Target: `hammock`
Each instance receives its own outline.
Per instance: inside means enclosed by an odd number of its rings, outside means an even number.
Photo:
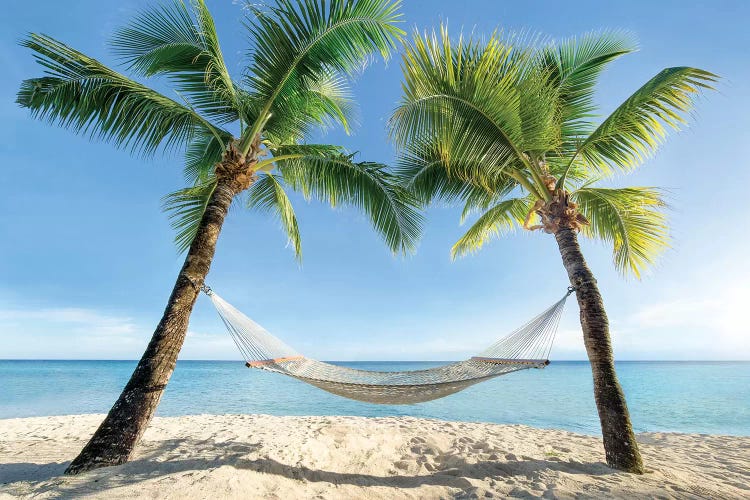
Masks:
[[[480,382],[516,371],[532,368],[544,368],[549,362],[548,358],[566,299],[575,289],[570,288],[564,297],[529,322],[504,337],[476,356],[466,360],[424,370],[391,372],[359,370],[310,359],[297,352],[221,298],[206,285],[201,288],[210,297],[218,313],[246,362],[246,366],[289,376],[334,394],[359,401],[380,404],[411,404],[442,398]]]

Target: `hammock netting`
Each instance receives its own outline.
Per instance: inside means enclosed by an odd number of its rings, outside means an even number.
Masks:
[[[549,363],[548,358],[563,309],[571,290],[561,299],[529,322],[504,337],[476,356],[466,360],[423,370],[389,372],[360,370],[323,362],[305,357],[263,328],[220,297],[208,287],[204,287],[231,336],[246,361],[246,366],[289,376],[334,394],[359,401],[381,404],[410,404],[434,400],[457,392],[477,383],[516,371],[532,368],[543,368]]]

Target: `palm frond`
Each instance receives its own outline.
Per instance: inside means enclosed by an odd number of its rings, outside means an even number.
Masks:
[[[609,175],[617,171],[629,171],[635,168],[654,152],[664,139],[669,128],[677,130],[686,122],[684,115],[692,109],[694,99],[702,89],[712,89],[710,85],[718,79],[716,75],[700,69],[687,67],[676,67],[663,70],[641,87],[625,101],[585,139],[569,161],[567,167],[560,180],[562,183],[572,168],[582,168],[596,174]]]
[[[275,112],[266,123],[264,127],[264,136],[276,143],[287,144],[299,141],[315,128],[323,130],[338,124],[348,133],[356,122],[357,109],[352,97],[348,82],[344,77],[330,70],[324,70],[309,80],[305,86],[290,94],[278,97],[274,105]]]
[[[582,139],[593,131],[592,119],[595,115],[596,107],[594,101],[595,86],[602,71],[610,62],[637,49],[637,44],[633,35],[623,31],[597,31],[551,43],[538,53],[539,65],[547,71],[549,84],[559,89],[557,106],[561,114],[562,128],[561,133],[565,141],[565,150],[575,146],[577,141]]]
[[[391,136],[399,147],[425,150],[437,147],[446,160],[460,158],[465,165],[480,165],[486,170],[496,165],[499,171],[509,165],[523,163],[523,131],[520,113],[520,98],[517,86],[523,77],[528,61],[526,53],[504,43],[498,36],[494,36],[485,44],[461,37],[452,45],[447,29],[443,26],[440,33],[414,33],[412,42],[406,47],[402,62],[404,77],[404,97],[389,122]],[[417,157],[424,151],[412,151]],[[446,168],[452,163],[445,161]]]
[[[402,65],[404,74],[403,97],[390,122],[390,132],[399,149],[397,176],[423,205],[437,199],[463,203],[462,223],[473,212],[483,214],[451,250],[454,257],[476,251],[490,239],[523,224],[530,209],[537,201],[549,201],[554,194],[548,187],[551,175],[562,189],[590,181],[573,194],[583,215],[591,221],[591,226],[583,228],[584,233],[613,243],[615,264],[623,272],[638,274],[666,244],[667,230],[659,192],[651,188],[603,189],[590,187],[592,178],[633,168],[661,142],[668,128],[679,128],[699,89],[708,89],[717,76],[696,68],[671,68],[660,73],[629,98],[597,127],[593,124],[595,84],[605,65],[636,47],[630,35],[620,32],[599,32],[542,47],[502,42],[496,34],[484,43],[462,37],[451,40],[444,27],[440,33],[416,33],[406,49]],[[525,191],[529,196],[509,198]]]
[[[413,194],[420,204],[426,206],[439,199],[449,204],[461,200],[465,201],[467,214],[478,207],[486,207],[498,198],[503,196],[516,185],[510,177],[502,175],[485,175],[467,174],[467,172],[482,172],[481,165],[465,165],[462,157],[453,158],[440,152],[437,143],[432,149],[409,146],[399,157],[395,175],[401,180],[401,184]]]
[[[521,142],[524,151],[534,158],[546,157],[547,152],[558,150],[562,147],[562,136],[561,136],[563,117],[558,105],[560,89],[549,83],[551,70],[545,68],[533,67],[526,72],[523,79],[517,85],[519,96],[519,116],[521,123]]]
[[[505,177],[503,184],[498,185],[488,191],[484,189],[472,189],[467,191],[463,199],[464,204],[460,218],[460,224],[464,224],[469,217],[475,214],[487,211],[491,206],[508,197],[517,188],[517,184],[510,178]]]
[[[221,50],[213,19],[203,0],[190,1],[190,8],[186,2],[173,0],[170,4],[155,6],[137,16],[126,26],[116,31],[111,42],[114,51],[130,69],[144,76],[164,74],[176,84],[177,90],[189,100],[191,106],[220,123],[232,122],[239,118],[238,90],[230,77]]]
[[[280,163],[286,160],[304,160],[305,158],[330,157],[337,157],[345,155],[345,150],[340,146],[325,144],[293,144],[280,145],[269,143],[268,150],[272,153],[271,157],[263,159],[256,164],[256,170],[269,172],[275,168],[279,167]],[[309,197],[309,193],[305,192],[304,195]]]
[[[246,80],[249,86],[257,96],[260,107],[257,112],[260,120],[266,120],[268,114],[275,115],[277,102],[283,103],[309,85],[326,70],[343,75],[350,75],[362,68],[366,59],[377,52],[386,59],[404,33],[396,25],[400,18],[399,1],[381,0],[301,0],[297,2],[290,0],[276,0],[273,4],[261,7],[251,6],[247,27],[254,45]]]
[[[31,110],[33,116],[68,128],[78,133],[87,134],[145,154],[151,154],[161,147],[168,148],[186,144],[192,139],[197,131],[219,132],[191,109],[110,69],[99,62],[47,36],[32,33],[22,44],[32,50],[38,63],[45,68],[47,76],[26,80],[21,84],[16,103]]]
[[[604,241],[613,245],[613,254],[614,264],[620,272],[638,277],[647,266],[653,263],[659,254],[669,246],[669,238],[666,217],[664,210],[666,206],[659,189],[648,187],[610,188],[584,187],[572,193],[571,198],[579,204],[579,209],[591,224],[581,229],[584,235]]]
[[[498,203],[482,214],[478,219],[454,245],[451,250],[452,258],[461,257],[477,251],[483,247],[490,240],[501,236],[518,227],[522,226],[530,205],[529,198],[511,198]]]
[[[127,25],[116,30],[110,42],[113,52],[131,70],[143,76],[149,76],[169,72],[190,72],[195,71],[194,61],[203,56],[204,48],[193,14],[186,3],[181,1],[173,1],[167,4],[158,5],[140,13]]]
[[[203,131],[199,131],[188,145],[185,154],[185,164],[183,169],[186,180],[191,184],[195,184],[213,174],[216,163],[220,162],[225,151],[225,144],[229,143],[232,139],[230,135],[219,136]]]
[[[210,176],[194,186],[179,190],[163,197],[163,210],[168,213],[171,224],[176,233],[175,242],[179,252],[187,251],[194,239],[210,199],[216,187],[216,178]]]
[[[276,214],[278,217],[298,260],[302,259],[301,239],[296,215],[289,199],[283,187],[281,178],[271,173],[264,173],[251,187],[248,194],[248,207]]]
[[[308,198],[313,197],[332,206],[347,205],[358,208],[364,212],[393,252],[410,252],[414,250],[421,232],[422,215],[415,209],[416,202],[410,193],[396,184],[395,179],[381,164],[369,162],[353,162],[352,157],[340,153],[320,152],[320,153],[282,159],[285,155],[280,153],[276,162],[286,185],[302,193]]]

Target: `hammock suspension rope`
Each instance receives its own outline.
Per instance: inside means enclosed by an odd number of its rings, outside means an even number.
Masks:
[[[549,356],[566,300],[576,289],[570,286],[563,297],[536,317],[499,340],[477,355],[466,360],[423,370],[385,372],[354,369],[307,358],[259,325],[216,294],[211,288],[204,284],[199,288],[209,297],[238,349],[246,361],[246,366],[289,376],[337,395],[361,401],[379,404],[413,404],[447,396],[477,383],[516,371],[532,368],[542,369],[549,364]]]

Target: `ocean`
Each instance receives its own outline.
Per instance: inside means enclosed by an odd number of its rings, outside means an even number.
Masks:
[[[479,384],[457,394],[431,402],[402,406],[374,405],[343,399],[281,375],[245,368],[242,362],[220,361],[179,361],[157,413],[162,416],[194,414],[257,413],[279,415],[307,415],[410,416],[462,421],[522,424],[543,428],[554,428],[595,435],[599,433],[599,424],[593,399],[590,369],[587,362],[554,362],[543,370],[525,370]],[[626,395],[636,432],[667,431],[750,436],[750,362],[638,362],[617,362],[617,370]],[[134,368],[135,361],[39,361],[12,360],[0,362],[0,418],[6,418],[107,412]],[[403,370],[422,369],[442,364],[437,362],[341,362],[346,366],[374,370]]]

